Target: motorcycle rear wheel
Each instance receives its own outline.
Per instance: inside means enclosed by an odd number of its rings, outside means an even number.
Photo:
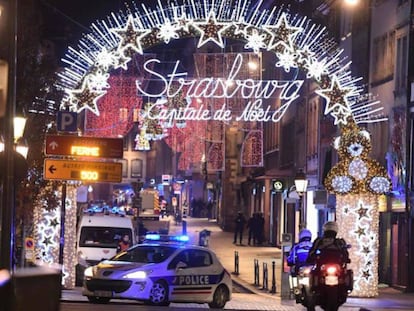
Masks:
[[[338,287],[331,287],[327,292],[326,302],[323,309],[326,311],[338,311],[339,305],[338,307],[339,294]]]

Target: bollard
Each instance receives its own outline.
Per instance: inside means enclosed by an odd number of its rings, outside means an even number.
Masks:
[[[263,262],[263,285],[262,289],[264,290],[268,290],[268,268],[267,263]]]
[[[183,235],[187,235],[187,223],[186,221],[182,221],[182,233]]]
[[[235,251],[234,264],[235,268],[234,269],[234,273],[235,275],[239,275],[239,255],[238,251]]]
[[[269,291],[273,294],[277,293],[276,292],[276,287],[275,270],[275,261],[272,261],[272,284],[271,291]]]
[[[259,263],[258,259],[254,259],[254,284],[255,286],[259,286]]]

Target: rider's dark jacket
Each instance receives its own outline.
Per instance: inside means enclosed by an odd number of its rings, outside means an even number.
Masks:
[[[321,263],[328,262],[349,263],[349,254],[347,250],[347,245],[344,239],[340,238],[336,238],[336,232],[332,231],[326,231],[322,237],[316,239],[313,243],[312,247],[309,252],[307,260],[308,263],[315,263],[317,260]]]

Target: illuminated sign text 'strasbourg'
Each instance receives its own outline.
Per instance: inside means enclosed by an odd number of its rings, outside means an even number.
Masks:
[[[285,81],[281,80],[261,80],[247,79],[241,80],[236,78],[243,64],[243,56],[238,53],[232,65],[227,79],[208,77],[200,79],[187,79],[188,72],[178,72],[179,61],[176,61],[174,68],[166,77],[153,69],[153,63],[162,63],[157,59],[150,59],[144,63],[144,70],[161,82],[163,87],[156,93],[150,93],[143,89],[140,81],[136,81],[137,90],[143,95],[152,98],[163,99],[149,105],[146,117],[155,120],[160,120],[170,124],[175,120],[201,120],[231,121],[234,117],[236,121],[265,121],[279,122],[291,103],[299,97],[299,92],[304,80]],[[220,109],[212,111],[202,104],[197,107],[192,106],[192,98],[222,99],[241,98],[246,100],[246,104],[243,110],[237,115],[227,108],[225,102]],[[186,106],[180,108],[162,109],[166,101],[165,98],[171,98],[179,96],[180,92],[184,92],[184,97],[188,99]],[[263,107],[263,99],[280,98],[281,105],[273,111],[270,106]]]

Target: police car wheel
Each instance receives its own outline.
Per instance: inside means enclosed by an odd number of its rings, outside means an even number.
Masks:
[[[87,298],[89,302],[99,304],[105,304],[109,302],[110,300],[110,298],[106,297],[102,297],[88,296]]]
[[[219,309],[224,308],[224,307],[226,303],[229,299],[229,292],[226,286],[222,285],[220,285],[216,290],[213,297],[213,301],[208,304],[210,308],[217,308]]]
[[[169,305],[168,296],[168,286],[165,282],[161,281],[156,281],[153,285],[151,289],[150,294],[149,302],[153,305],[165,306]]]

